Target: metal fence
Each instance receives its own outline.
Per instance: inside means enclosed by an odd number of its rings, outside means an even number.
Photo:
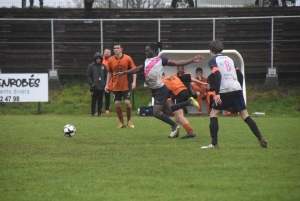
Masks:
[[[141,22],[152,21],[157,22],[157,41],[163,41],[163,37],[164,33],[161,29],[161,24],[165,21],[207,21],[212,23],[211,28],[211,38],[208,40],[213,40],[217,39],[216,34],[218,28],[216,24],[223,21],[230,20],[241,20],[254,19],[261,20],[259,19],[269,20],[268,29],[265,31],[271,31],[267,34],[264,34],[268,37],[263,40],[256,38],[255,39],[251,38],[245,39],[242,41],[222,41],[227,44],[234,43],[252,44],[250,43],[264,43],[270,46],[270,63],[267,65],[273,70],[273,65],[274,57],[273,59],[274,44],[275,42],[284,43],[291,43],[298,44],[300,43],[299,38],[285,38],[278,41],[274,37],[274,26],[276,19],[291,18],[300,20],[300,16],[272,16],[270,17],[241,17],[219,18],[164,18],[142,19],[94,19],[95,23],[99,23],[99,31],[93,32],[95,37],[99,36],[99,40],[92,43],[87,44],[96,46],[99,51],[99,46],[102,53],[104,48],[108,44],[103,32],[105,32],[103,27],[103,23],[108,22],[119,21],[117,22],[128,21],[133,22],[133,21],[141,23]],[[61,42],[55,38],[58,32],[55,29],[55,23],[59,23],[63,22],[68,23],[76,21],[82,21],[82,19],[28,19],[6,18],[2,18],[0,21],[21,21],[25,23],[31,21],[40,21],[49,22],[51,25],[50,33],[46,35],[51,36],[51,41],[42,41],[40,42],[36,40],[32,41],[27,41],[28,45],[32,45],[36,44],[47,45],[48,52],[51,44],[51,68],[50,75],[56,76],[55,61],[55,57],[56,45],[59,45]],[[18,41],[14,42],[0,42],[0,43],[4,43],[7,45],[18,45]],[[135,41],[134,44],[145,44],[145,41]],[[64,43],[72,44],[76,44],[79,42],[64,41]],[[58,37],[62,37],[61,34],[67,34],[65,33],[59,33]],[[129,41],[123,43],[134,43]],[[172,45],[172,41],[167,42]],[[80,43],[84,43],[88,41],[83,41]],[[177,43],[179,41],[174,41],[173,43]],[[183,43],[185,41],[180,41],[179,43]],[[197,38],[194,39],[197,41]]]
[[[154,0],[150,1],[124,0],[95,0],[94,7],[101,8],[171,8],[172,0]],[[191,7],[201,8],[202,7],[235,7],[254,6],[256,1],[257,0],[184,0],[186,1],[180,0],[173,0],[175,2],[186,2],[195,5]],[[84,0],[43,0],[44,8],[84,8]],[[0,8],[2,7],[9,8],[13,7],[22,8],[22,0],[0,0]],[[39,0],[34,0],[34,6],[39,7]],[[26,0],[23,7],[29,7],[29,0]],[[287,4],[290,6],[294,5],[290,2]],[[261,0],[267,2],[266,0]],[[295,0],[299,2],[300,0]]]
[[[184,18],[180,19],[172,18],[156,19],[158,18],[150,19],[94,19],[99,25],[99,29],[95,33],[99,36],[99,41],[96,45],[102,50],[105,43],[105,39],[102,32],[103,30],[103,22],[118,21],[138,21],[142,22],[151,20],[152,21],[157,21],[157,38],[160,42],[161,34],[161,28],[160,24],[164,21],[181,20],[197,20],[201,21],[206,20],[212,22],[211,37],[212,41],[216,36],[216,23],[219,20],[226,21],[226,20],[257,19],[265,19],[269,20],[269,26],[268,30],[270,30],[269,35],[269,41],[262,41],[270,46],[271,53],[270,57],[272,58],[270,65],[273,68],[273,43],[276,42],[276,37],[274,40],[274,21],[276,22],[277,19],[289,18],[293,18],[299,20],[300,16],[278,16],[274,17],[252,17],[210,18],[188,19]],[[69,22],[76,21],[76,19],[29,19],[1,18],[0,22],[10,20],[15,21],[19,20],[24,22],[40,20],[50,22],[48,23],[52,25],[48,35],[51,35],[51,41],[47,42],[36,42],[35,44],[43,45],[46,44],[48,48],[51,48],[52,66],[52,70],[57,70],[54,68],[55,56],[55,45],[57,44],[55,38],[55,23],[62,22]],[[74,96],[70,93],[70,103],[66,103],[63,105],[67,105],[70,111],[75,112],[81,113],[85,111],[88,113],[89,109],[89,97],[88,93],[84,96],[87,96],[87,100],[77,102],[77,100],[73,100]],[[299,86],[300,81],[299,78],[299,73],[284,73],[279,75],[279,85],[285,85],[288,83],[293,86]],[[136,95],[132,100],[135,108],[147,105],[150,99],[150,95],[147,97],[143,97]],[[0,107],[5,108],[2,112],[6,113],[10,113],[14,108],[15,104],[3,103]],[[58,113],[65,111],[61,110],[59,105],[51,107],[50,106],[47,110],[43,104],[42,109],[45,113],[48,109],[49,112],[54,110]],[[253,77],[254,81],[255,80],[254,84],[262,83],[265,79],[265,74],[259,76]],[[36,103],[30,103],[30,108],[28,109],[28,104],[24,104],[24,108],[21,110],[36,111]],[[300,40],[293,38],[288,38],[283,41],[279,41],[282,43],[286,42],[300,44]],[[75,75],[74,79],[76,79],[82,82],[85,82],[85,75]],[[255,41],[234,41],[234,43],[238,42],[241,43],[248,44],[258,42],[263,42],[258,39]],[[136,90],[136,94],[142,94],[137,90],[145,90],[144,88],[140,88]],[[5,43],[11,45],[18,45],[18,42]],[[66,80],[71,80],[69,75],[64,75]],[[228,44],[232,43],[233,41],[224,41]],[[142,86],[141,79],[137,85]],[[54,93],[49,96],[52,100]],[[250,79],[249,75],[247,78],[248,84]],[[141,41],[142,44],[145,45],[145,41]],[[82,19],[77,19],[77,21],[82,21]],[[112,110],[114,110],[113,103],[112,105]],[[28,45],[32,45],[30,41]],[[51,105],[51,102],[46,104]],[[138,102],[138,104],[133,102]],[[87,66],[87,63],[84,64]],[[88,89],[88,85],[86,88]]]

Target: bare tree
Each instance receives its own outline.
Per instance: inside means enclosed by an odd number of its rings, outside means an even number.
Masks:
[[[162,8],[165,6],[166,2],[166,0],[95,0],[94,4],[93,5],[94,8],[126,8],[143,9],[158,8]],[[76,8],[83,8],[84,6],[84,0],[72,0],[75,5]]]
[[[84,0],[73,0],[73,4],[74,3],[76,8],[83,8],[84,6]]]

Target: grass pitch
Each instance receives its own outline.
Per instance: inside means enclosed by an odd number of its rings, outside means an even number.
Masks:
[[[247,200],[251,201],[272,200],[300,200],[300,178],[299,117],[253,117],[262,133],[268,142],[269,148],[262,149],[246,124],[238,117],[219,117],[219,149],[201,150],[200,146],[210,143],[210,139],[208,126],[209,120],[208,116],[198,117],[187,117],[198,136],[193,139],[168,139],[171,127],[152,117],[133,117],[134,129],[126,128],[117,130],[118,122],[117,117],[109,117],[93,118],[81,115],[76,116],[44,115],[37,116],[31,115],[1,115],[0,120],[0,200],[24,200],[33,201],[62,200],[66,201],[87,200],[133,201],[150,200],[172,201],[177,200]],[[76,135],[71,138],[64,137],[62,131],[63,125],[71,123],[78,129]],[[183,127],[180,136],[185,135]]]

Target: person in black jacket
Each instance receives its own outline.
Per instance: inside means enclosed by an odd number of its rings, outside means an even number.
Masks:
[[[103,59],[101,54],[97,51],[94,55],[94,62],[89,65],[87,69],[87,74],[86,72],[88,82],[90,86],[91,95],[92,99],[91,104],[91,117],[94,117],[95,113],[96,106],[96,102],[97,102],[98,110],[98,117],[101,117],[102,110],[102,106],[103,102],[102,102],[104,90],[106,83],[106,79],[107,73],[106,66],[102,63]]]

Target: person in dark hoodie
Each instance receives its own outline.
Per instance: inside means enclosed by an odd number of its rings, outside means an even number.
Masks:
[[[102,63],[103,59],[101,54],[97,51],[94,55],[94,62],[89,65],[87,69],[87,74],[86,72],[88,82],[90,86],[91,96],[92,99],[91,104],[91,117],[94,117],[96,109],[96,104],[97,102],[98,116],[99,117],[101,117],[102,110],[102,106],[103,102],[102,102],[104,90],[106,83],[106,79],[107,73],[106,66]]]

